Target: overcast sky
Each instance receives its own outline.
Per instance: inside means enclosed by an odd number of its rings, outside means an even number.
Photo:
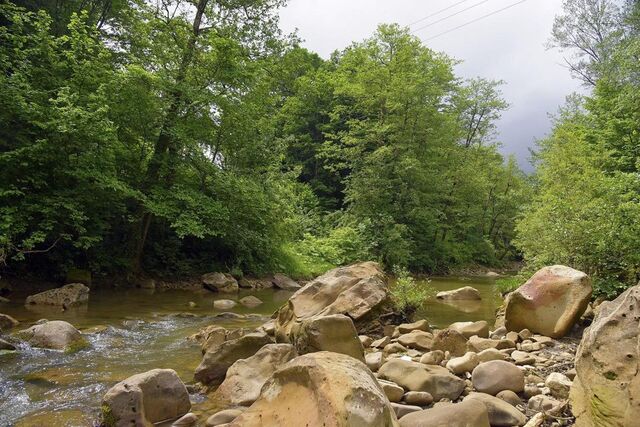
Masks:
[[[456,6],[410,27],[415,29],[428,24],[433,24],[415,33],[432,49],[445,52],[450,56],[463,61],[456,69],[461,77],[482,77],[506,81],[502,93],[511,106],[498,124],[498,139],[503,145],[502,151],[506,154],[514,154],[525,169],[530,170],[528,147],[532,147],[537,139],[544,137],[550,129],[549,113],[555,113],[568,94],[580,89],[579,83],[571,78],[568,71],[562,65],[562,56],[558,51],[545,49],[555,15],[561,11],[561,0],[529,0],[477,22],[427,41],[426,39],[513,4],[518,0],[467,0]],[[462,0],[289,0],[288,6],[281,11],[281,28],[288,33],[297,29],[300,37],[305,40],[304,46],[326,58],[332,51],[346,47],[353,41],[359,41],[372,35],[378,23],[396,23],[407,25],[457,3]],[[459,12],[455,17],[446,17]]]

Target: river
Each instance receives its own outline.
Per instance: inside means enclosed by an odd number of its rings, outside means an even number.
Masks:
[[[18,353],[0,354],[0,426],[32,427],[51,426],[79,427],[90,426],[97,420],[102,396],[115,383],[131,375],[155,368],[170,368],[176,370],[185,383],[193,382],[193,373],[201,358],[200,346],[186,338],[207,325],[214,324],[232,328],[243,327],[255,327],[265,322],[277,308],[289,298],[290,292],[269,290],[241,291],[238,297],[254,295],[263,301],[263,305],[250,309],[238,305],[230,311],[245,316],[240,319],[224,319],[212,308],[213,300],[226,297],[206,292],[172,291],[157,292],[138,289],[93,289],[87,306],[66,310],[38,310],[23,305],[25,295],[12,295],[12,302],[0,304],[0,312],[11,315],[21,322],[17,329],[26,328],[40,319],[68,321],[82,331],[90,343],[90,348],[71,354],[56,351],[30,348],[27,344],[21,344]],[[428,318],[434,327],[442,327],[456,321],[483,320],[493,322],[496,310],[501,300],[491,280],[474,278],[455,278],[449,277],[417,282],[432,287],[437,291],[454,289],[463,286],[473,286],[481,292],[482,302],[453,306],[430,298],[417,313],[417,318]],[[203,396],[191,395],[194,402],[202,401]]]

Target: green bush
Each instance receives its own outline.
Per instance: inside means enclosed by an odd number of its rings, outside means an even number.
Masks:
[[[402,312],[407,313],[412,313],[424,303],[429,298],[435,294],[434,288],[425,284],[417,284],[415,280],[405,268],[396,266],[393,270],[395,277],[395,281],[391,287],[391,296],[397,309]]]

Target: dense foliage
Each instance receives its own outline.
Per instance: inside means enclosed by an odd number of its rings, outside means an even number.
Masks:
[[[296,38],[281,35],[276,14],[283,0],[197,1],[104,0],[53,2],[29,0],[0,4],[0,213],[0,262],[5,273],[29,272],[53,278],[76,268],[104,274],[189,274],[213,269],[257,273],[276,270],[305,274],[361,259],[377,259],[387,266],[402,265],[414,270],[433,271],[470,263],[497,264],[517,255],[512,242],[515,218],[529,191],[527,181],[512,159],[503,160],[494,141],[494,122],[507,106],[500,97],[499,82],[481,80],[463,81],[454,75],[454,60],[428,49],[403,28],[382,25],[371,38],[355,44],[325,60],[299,47]]]
[[[640,278],[640,65],[640,6],[637,1],[620,5],[613,1],[593,0],[567,0],[565,4],[565,15],[557,18],[554,44],[579,51],[578,60],[572,67],[594,91],[585,97],[572,96],[557,117],[552,135],[541,142],[537,156],[537,190],[531,206],[517,226],[518,236],[517,241],[531,269],[547,264],[563,263],[587,272],[594,276],[597,293],[613,296],[626,287],[637,283]],[[583,14],[575,14],[576,7],[581,9]]]

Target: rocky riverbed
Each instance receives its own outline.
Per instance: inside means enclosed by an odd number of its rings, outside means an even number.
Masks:
[[[588,276],[560,265],[544,269],[506,299],[505,309],[496,317],[434,325],[419,312],[413,322],[398,323],[388,289],[388,279],[375,263],[363,263],[333,270],[287,295],[271,319],[253,316],[253,323],[233,323],[243,316],[231,313],[212,317],[184,315],[183,320],[199,325],[185,336],[184,346],[198,350],[180,371],[159,364],[152,369],[139,371],[100,394],[101,415],[94,422],[109,426],[158,424],[168,426],[404,426],[561,426],[572,425],[597,426],[603,413],[618,426],[632,426],[636,376],[632,374],[637,354],[637,331],[637,295],[633,289],[616,301],[597,307],[588,306],[591,290]],[[49,340],[65,353],[82,354],[82,346],[96,346],[85,334],[76,335],[75,328],[66,322],[42,322],[10,338],[9,346],[19,336],[32,346],[49,346]],[[230,305],[242,301],[228,276],[206,278],[218,293],[216,301],[229,294]],[[616,336],[616,324],[627,322],[626,332],[620,332],[618,351],[601,350],[615,344],[605,339],[600,331],[610,327],[605,336]],[[461,292],[449,292],[440,299],[481,299],[485,296],[462,287]],[[63,420],[59,425],[90,425],[86,417],[83,421]],[[243,296],[245,305],[258,302]],[[594,316],[593,326],[582,333]]]

